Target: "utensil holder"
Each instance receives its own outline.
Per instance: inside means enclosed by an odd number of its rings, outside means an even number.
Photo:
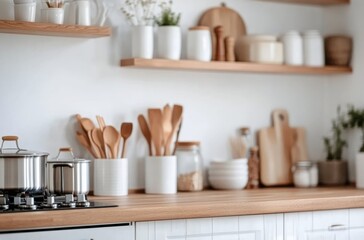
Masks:
[[[94,159],[94,195],[99,196],[123,196],[128,195],[128,158],[122,158],[120,159]]]
[[[176,156],[164,156],[160,157],[154,156],[149,156],[146,158],[145,169],[145,192],[148,194],[175,194],[177,191],[177,160]]]

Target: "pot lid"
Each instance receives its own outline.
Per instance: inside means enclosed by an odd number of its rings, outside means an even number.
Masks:
[[[0,157],[6,158],[9,157],[15,158],[20,157],[37,157],[48,156],[49,154],[44,152],[40,152],[22,149],[19,147],[18,142],[18,137],[16,136],[3,136],[2,139],[3,140],[1,145],[0,152]],[[16,145],[16,148],[4,148],[4,143],[7,141],[14,141]]]
[[[81,159],[75,157],[72,151],[72,148],[66,147],[68,148],[60,148],[57,157],[46,162],[49,163],[86,163],[91,162],[91,160]]]

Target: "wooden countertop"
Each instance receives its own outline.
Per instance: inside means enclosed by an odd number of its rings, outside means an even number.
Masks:
[[[349,208],[355,208],[364,207],[364,190],[360,190],[350,187],[345,187],[341,188],[315,188],[309,189],[287,188],[270,188],[255,190],[229,191],[214,191],[210,190],[201,192],[189,193],[179,193],[175,195],[158,195],[132,194],[128,196],[120,197],[98,197],[92,196],[88,199],[92,201],[112,203],[118,205],[118,207],[95,209],[48,211],[43,211],[19,213],[0,213],[0,231],[22,230],[36,228],[50,228],[88,225],[111,224],[135,221],[145,221],[188,218],[195,218],[275,213],[305,211],[323,210]]]

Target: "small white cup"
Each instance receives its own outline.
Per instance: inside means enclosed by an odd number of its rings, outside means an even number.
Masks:
[[[94,159],[94,195],[99,196],[123,196],[128,195],[128,158],[123,158],[121,159]]]
[[[177,191],[177,160],[176,156],[164,156],[160,157],[154,156],[149,156],[146,158],[145,169],[145,192],[148,194],[175,194]]]
[[[33,22],[35,21],[36,7],[36,2],[31,2],[33,3],[26,3],[18,4],[14,4],[14,16],[15,20],[20,21],[24,21]]]
[[[46,23],[63,24],[64,18],[64,9],[62,8],[48,8],[44,9],[41,9],[41,21]]]

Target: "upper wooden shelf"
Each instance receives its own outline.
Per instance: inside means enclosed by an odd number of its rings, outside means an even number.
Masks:
[[[285,65],[261,64],[240,62],[219,62],[215,61],[209,62],[205,62],[189,60],[182,60],[174,61],[176,60],[156,59],[140,59],[136,58],[134,59],[125,59],[121,60],[121,66],[124,67],[149,68],[160,69],[170,69],[193,70],[221,71],[234,72],[270,73],[285,74],[324,74],[328,75],[333,74],[338,74],[351,73],[352,69],[349,67],[336,67],[332,66],[320,67],[291,66]]]
[[[302,4],[317,5],[324,5],[322,6],[329,5],[345,4],[349,4],[350,2],[350,0],[261,0],[259,1],[263,1],[279,2],[288,3]]]
[[[0,33],[26,34],[31,35],[55,36],[72,37],[91,38],[111,36],[111,28],[109,27],[88,26],[72,25],[64,25],[44,23],[34,22],[11,21],[9,20],[0,20]]]

